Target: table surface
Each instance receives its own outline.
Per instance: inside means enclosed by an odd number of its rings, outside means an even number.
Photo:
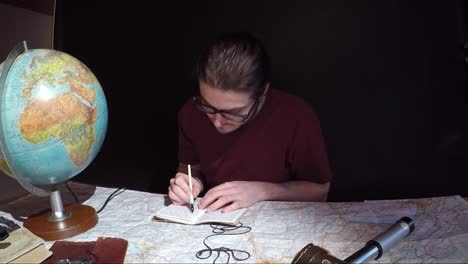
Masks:
[[[257,203],[248,209],[241,219],[244,226],[252,227],[250,232],[236,235],[211,237],[205,242],[212,248],[223,247],[247,251],[251,257],[245,261],[238,261],[230,257],[229,263],[290,263],[297,252],[309,243],[313,243],[327,250],[337,258],[344,259],[363,247],[367,241],[378,235],[403,216],[411,217],[415,222],[416,227],[415,231],[383,255],[376,263],[468,263],[468,202],[459,196],[447,196],[416,199],[398,200],[384,200],[342,203],[286,202],[267,201]],[[213,228],[208,225],[198,225],[194,226],[152,221],[152,216],[168,202],[166,195],[126,190],[111,200],[100,214],[98,224],[91,230],[66,240],[71,241],[94,241],[99,237],[119,237],[129,241],[125,262],[130,263],[156,262],[199,263],[211,263],[216,258],[216,253],[206,259],[199,259],[195,256],[198,251],[206,248],[203,242],[206,237],[212,234]],[[12,219],[22,225],[21,220],[33,213],[38,212],[50,207],[49,198],[29,195],[0,206],[0,215]],[[84,204],[100,209],[106,200],[116,189],[72,183],[72,190]],[[65,188],[61,193],[65,205],[75,201]],[[222,253],[216,263],[224,263],[228,260],[226,253]],[[54,242],[46,242],[46,247],[51,247]]]

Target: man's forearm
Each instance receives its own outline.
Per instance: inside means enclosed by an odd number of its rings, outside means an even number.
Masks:
[[[263,200],[272,200],[295,201],[325,201],[329,190],[330,183],[320,184],[308,181],[289,181],[284,183],[269,183],[265,182],[264,194],[265,196]]]

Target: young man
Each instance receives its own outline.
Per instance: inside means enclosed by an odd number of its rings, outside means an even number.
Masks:
[[[201,55],[196,65],[195,70],[199,83],[199,94],[188,101],[179,112],[179,172],[170,181],[169,196],[174,204],[182,205],[189,202],[190,189],[188,184],[187,165],[191,164],[192,182],[192,193],[195,198],[203,192],[207,191],[199,204],[200,209],[206,209],[210,212],[221,208],[224,213],[240,208],[248,207],[258,201],[269,200],[324,201],[328,193],[331,175],[319,122],[314,112],[306,102],[299,98],[274,89],[270,88],[270,68],[268,56],[261,42],[246,32],[222,36],[215,40]]]

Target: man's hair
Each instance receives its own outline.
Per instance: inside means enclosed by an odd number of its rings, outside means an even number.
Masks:
[[[225,34],[214,40],[201,54],[195,66],[195,73],[198,80],[206,83],[211,86],[224,90],[229,90],[252,93],[256,96],[263,92],[263,89],[270,80],[270,63],[268,55],[262,43],[250,34],[243,32]]]

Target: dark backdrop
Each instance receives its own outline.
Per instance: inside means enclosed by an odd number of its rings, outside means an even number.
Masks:
[[[97,1],[58,1],[56,11],[55,48],[77,57],[95,73],[107,96],[109,111],[108,133],[101,152],[93,163],[75,179],[80,181],[154,192],[166,192],[169,178],[173,175],[177,162],[177,110],[192,93],[194,85],[191,75],[192,66],[199,51],[208,41],[222,32],[248,30],[265,42],[273,63],[272,86],[303,97],[313,105],[320,118],[334,176],[330,194],[330,201],[373,199],[409,198],[458,194],[468,196],[465,177],[467,173],[467,142],[466,75],[463,56],[464,21],[462,1],[204,1],[171,3],[156,1],[126,1],[121,3]]]

